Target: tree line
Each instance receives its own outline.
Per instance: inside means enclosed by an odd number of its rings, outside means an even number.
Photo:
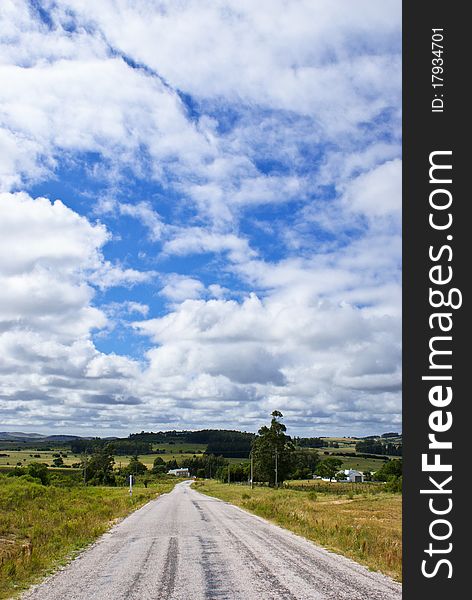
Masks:
[[[383,455],[398,456],[402,456],[402,444],[400,443],[394,444],[396,443],[382,441],[378,439],[366,439],[356,442],[356,452],[363,453]]]

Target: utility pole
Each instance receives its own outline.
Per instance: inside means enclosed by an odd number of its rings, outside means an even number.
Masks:
[[[275,449],[275,486],[277,489],[278,485],[278,457],[277,446]]]

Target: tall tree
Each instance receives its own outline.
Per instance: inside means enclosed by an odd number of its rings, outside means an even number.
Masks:
[[[319,464],[316,471],[318,475],[322,477],[329,478],[330,481],[335,478],[343,463],[341,459],[331,457],[324,460]]]
[[[286,435],[286,427],[282,422],[283,415],[279,410],[273,411],[270,426],[263,426],[259,429],[258,434],[252,446],[252,452],[254,463],[254,479],[262,481],[268,481],[270,485],[280,485],[287,477],[291,468],[291,459],[294,448],[290,436]]]
[[[110,447],[106,446],[101,448],[97,448],[90,458],[87,462],[86,471],[86,480],[94,485],[115,485],[115,476],[113,471],[114,461],[112,450]]]

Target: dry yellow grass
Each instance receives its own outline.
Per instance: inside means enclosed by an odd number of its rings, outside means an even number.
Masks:
[[[134,487],[134,496],[130,499],[127,488],[93,487],[65,487],[45,486],[19,478],[0,476],[0,576],[0,598],[10,598],[29,585],[68,559],[107,530],[115,522],[161,493],[170,491],[177,481],[166,481],[147,488]]]
[[[246,486],[231,485],[205,481],[194,484],[199,491],[223,499],[280,525],[319,544],[328,549],[351,558],[373,570],[379,571],[401,582],[402,541],[401,520],[401,495],[386,493],[369,494],[366,486],[366,493],[353,495],[349,493],[344,496],[324,492],[287,490],[257,487],[252,490]]]

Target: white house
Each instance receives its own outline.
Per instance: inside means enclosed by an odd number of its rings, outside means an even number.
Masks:
[[[172,469],[168,471],[168,475],[173,475],[177,477],[190,477],[190,473],[188,468],[178,468],[176,469]]]
[[[356,470],[350,469],[346,469],[345,471],[344,469],[344,474],[348,482],[354,482],[352,483],[363,482],[364,480],[364,476],[362,472]]]

